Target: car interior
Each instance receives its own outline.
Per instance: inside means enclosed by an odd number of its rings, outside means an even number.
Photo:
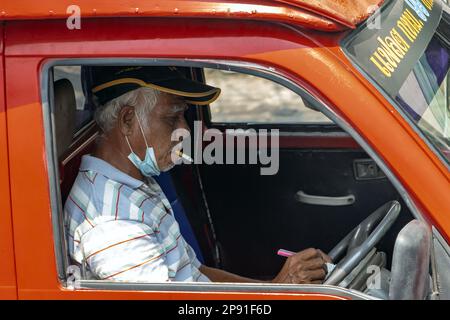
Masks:
[[[279,171],[274,175],[260,175],[261,164],[181,164],[156,178],[171,203],[183,236],[192,247],[203,264],[255,279],[271,280],[279,271],[287,258],[277,255],[279,248],[297,252],[312,246],[330,254],[337,266],[324,283],[353,289],[380,298],[395,297],[397,287],[404,283],[405,266],[399,257],[400,252],[410,249],[412,255],[428,254],[422,240],[412,248],[403,248],[402,244],[409,235],[423,233],[424,240],[429,235],[415,219],[397,190],[376,163],[351,136],[331,121],[322,122],[284,123],[239,121],[235,122],[214,121],[214,103],[209,107],[190,106],[185,115],[188,123],[193,128],[194,120],[201,121],[204,129],[214,128],[220,131],[224,140],[228,129],[241,128],[268,129],[279,128]],[[80,66],[56,66],[50,69],[53,86],[53,111],[54,133],[59,169],[61,203],[64,204],[78,171],[82,156],[93,151],[98,130],[92,118],[93,110],[89,94],[89,77]],[[427,263],[422,268],[412,291],[420,287],[422,299],[429,293],[429,272]],[[208,82],[208,69],[197,67],[180,67],[188,78]],[[381,284],[374,288],[368,284],[373,273],[367,270],[379,270]],[[247,102],[245,98],[233,103],[244,106]],[[313,108],[306,103],[305,108]],[[230,76],[223,72],[222,77]]]

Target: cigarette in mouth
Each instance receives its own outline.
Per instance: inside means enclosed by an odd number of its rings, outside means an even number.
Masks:
[[[176,155],[190,162],[191,164],[193,161],[193,159],[179,150],[175,151]]]

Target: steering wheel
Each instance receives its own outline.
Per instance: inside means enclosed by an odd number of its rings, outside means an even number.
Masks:
[[[338,285],[362,260],[375,246],[382,238],[392,226],[396,220],[401,210],[401,206],[399,202],[394,200],[387,203],[378,208],[357,226],[332,249],[328,254],[334,263],[346,250],[347,254],[336,266],[329,276],[325,280],[324,284],[329,285]]]

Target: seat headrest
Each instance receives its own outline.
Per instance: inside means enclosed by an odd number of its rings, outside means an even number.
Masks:
[[[61,79],[54,82],[54,115],[55,133],[57,152],[59,158],[67,149],[73,141],[73,136],[75,132],[76,110],[76,101],[74,88],[68,79]]]

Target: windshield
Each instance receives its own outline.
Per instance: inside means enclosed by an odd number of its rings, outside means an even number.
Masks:
[[[437,148],[449,164],[450,162],[450,97],[449,93],[450,87],[449,73],[450,61],[450,51],[447,44],[436,35],[427,47],[425,52],[408,76],[395,99],[410,118]]]
[[[406,116],[423,135],[425,139],[447,164],[450,164],[450,115],[449,102],[450,82],[449,78],[450,58],[450,19],[448,6],[439,0],[401,0],[388,2],[379,10],[363,25],[349,35],[343,42],[343,49],[352,61],[379,87],[381,92],[390,97],[401,110],[402,114]]]

